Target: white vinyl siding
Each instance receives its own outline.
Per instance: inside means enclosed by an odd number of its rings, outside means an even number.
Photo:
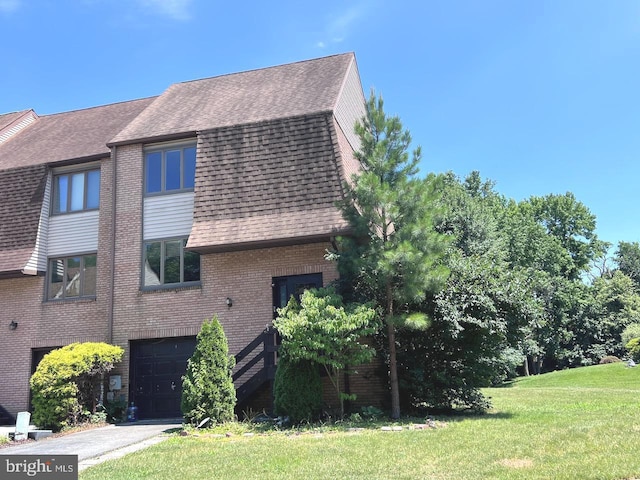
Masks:
[[[52,216],[49,220],[48,245],[47,257],[57,257],[71,255],[81,252],[86,252],[97,251],[98,247],[98,228],[99,212],[95,210],[62,215]]]
[[[144,198],[143,239],[150,240],[175,237],[185,237],[190,235],[193,219],[194,192],[185,192],[169,195],[165,195],[149,197]]]
[[[353,150],[358,151],[360,147],[359,140],[354,131],[354,127],[356,120],[361,120],[365,113],[365,100],[361,85],[357,68],[355,61],[352,61],[337,102],[335,108],[335,117]]]
[[[32,123],[37,119],[35,112],[31,111],[21,118],[19,122],[4,130],[0,134],[0,145],[6,141],[28,126]]]
[[[46,240],[48,236],[49,223],[50,217],[49,212],[51,195],[52,179],[51,175],[48,175],[45,189],[43,202],[41,210],[36,239],[35,248],[23,271],[26,274],[34,275],[40,272],[46,271],[47,265],[47,244]]]

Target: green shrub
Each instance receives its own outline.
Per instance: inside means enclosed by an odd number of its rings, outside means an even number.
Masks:
[[[603,357],[599,362],[599,364],[607,364],[621,362],[621,361],[618,357],[611,355],[610,355]]]
[[[299,304],[293,296],[285,307],[278,309],[278,316],[274,321],[274,325],[281,335],[282,339],[280,350],[283,355],[295,360],[307,360],[323,367],[331,384],[334,388],[340,407],[340,415],[344,416],[344,401],[355,399],[355,395],[346,394],[340,381],[347,368],[370,362],[375,355],[375,349],[362,340],[372,335],[378,330],[377,312],[371,306],[353,303],[344,305],[342,296],[336,293],[333,287],[307,290],[303,293]]]
[[[274,409],[276,414],[282,416],[288,416],[291,422],[295,424],[305,421],[311,421],[317,417],[321,409],[322,403],[322,384],[317,365],[309,360],[292,361],[286,356],[280,356],[274,382]]]
[[[624,330],[621,335],[621,339],[622,345],[626,345],[634,338],[640,338],[640,323],[630,323]]]
[[[626,344],[626,348],[631,356],[635,362],[640,362],[640,338],[634,338]]]
[[[56,430],[90,420],[99,404],[100,385],[103,380],[104,374],[113,369],[115,363],[121,360],[123,353],[122,348],[104,343],[86,342],[88,343],[75,343],[53,351],[43,357],[30,381],[32,392],[33,413],[32,420],[38,426]]]
[[[103,409],[106,417],[106,421],[112,423],[116,423],[124,421],[126,418],[127,402],[122,399],[117,399],[119,400],[105,401],[103,405]]]
[[[181,408],[186,422],[196,425],[208,417],[214,423],[221,423],[233,420],[236,401],[236,395],[232,377],[232,370],[235,365],[234,357],[229,355],[227,340],[222,327],[216,316],[210,320],[204,322],[200,332],[197,337],[195,352],[189,360],[186,373],[183,377],[183,384]]]

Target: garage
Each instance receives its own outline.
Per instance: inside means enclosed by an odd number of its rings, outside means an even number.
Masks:
[[[196,343],[196,337],[173,337],[159,339],[136,341],[131,341],[131,373],[129,399],[138,407],[138,418],[142,419],[159,418],[171,418],[182,417],[180,406],[182,390],[182,376],[185,374],[188,360],[194,352]]]

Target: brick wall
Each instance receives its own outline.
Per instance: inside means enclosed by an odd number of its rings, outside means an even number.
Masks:
[[[110,211],[110,160],[105,158],[102,162],[100,226],[97,266],[97,295],[95,300],[73,300],[62,302],[43,302],[46,276],[25,276],[20,278],[0,280],[0,404],[12,414],[28,409],[29,403],[29,382],[32,366],[32,349],[38,348],[63,346],[74,342],[99,341],[107,341],[107,323],[109,278],[110,272],[109,250],[106,243],[109,237],[104,231],[103,223],[108,229],[108,218],[104,218]],[[10,331],[8,325],[13,319],[19,324],[15,331]]]
[[[201,260],[201,287],[195,287],[144,291],[140,289],[142,247],[143,159],[143,148],[141,144],[117,148],[117,175],[118,181],[117,200],[113,343],[125,348],[125,360],[118,366],[117,373],[122,374],[123,386],[122,393],[127,393],[129,386],[129,349],[131,340],[197,335],[204,319],[217,314],[225,330],[231,354],[236,354],[272,322],[272,277],[321,272],[325,283],[338,278],[335,265],[325,260],[324,255],[329,245],[323,243],[202,255]],[[233,298],[233,305],[230,309],[226,304],[226,297]]]
[[[115,258],[110,257],[114,222],[112,215],[112,196],[113,164],[111,159],[103,159],[101,167],[101,200],[99,230],[97,299],[60,302],[43,302],[45,276],[0,280],[0,379],[0,404],[13,414],[28,407],[32,349],[65,345],[77,341],[109,341],[126,349],[124,359],[114,372],[122,375],[123,388],[120,393],[127,394],[129,385],[129,350],[131,340],[197,335],[203,320],[217,314],[225,330],[231,354],[237,353],[272,321],[272,278],[322,272],[325,285],[338,277],[335,265],[323,259],[329,244],[320,243],[202,255],[201,260],[201,287],[150,291],[141,291],[143,147],[139,144],[117,148],[117,189],[115,227]],[[358,404],[377,404],[382,386],[373,373],[375,367],[360,367],[360,375],[351,378],[351,390],[359,395]],[[109,329],[112,259],[115,265],[113,285],[113,329]],[[17,330],[9,332],[8,325],[13,318],[20,324]],[[226,306],[226,297],[233,298],[233,307]]]

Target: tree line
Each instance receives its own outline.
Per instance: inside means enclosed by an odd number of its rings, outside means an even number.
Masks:
[[[539,374],[545,371],[600,363],[605,357],[625,357],[625,344],[640,334],[640,245],[636,242],[620,242],[612,259],[606,256],[612,246],[596,237],[596,217],[571,193],[534,196],[519,202],[500,194],[491,180],[483,179],[477,170],[462,178],[451,173],[419,175],[420,148],[409,154],[411,136],[397,117],[385,114],[383,100],[372,92],[365,117],[355,125],[362,146],[356,155],[363,169],[345,185],[347,194],[340,207],[353,227],[354,235],[341,239],[329,256],[337,262],[342,279],[337,289],[349,301],[375,303],[385,324],[378,335],[378,347],[388,366],[391,395],[391,417],[398,418],[401,408],[425,407],[431,409],[468,408],[482,410],[489,406],[479,388],[502,382],[517,375]]]

